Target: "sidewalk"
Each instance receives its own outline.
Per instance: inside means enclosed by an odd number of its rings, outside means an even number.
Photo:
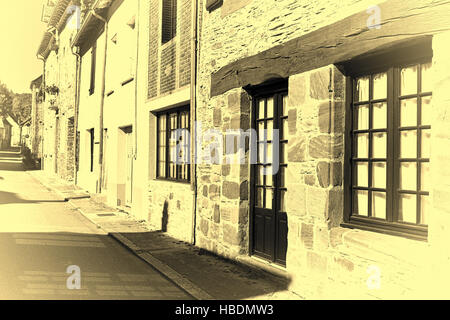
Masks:
[[[88,193],[75,186],[63,181],[56,177],[48,177],[41,171],[29,171],[28,173],[48,189],[56,193],[75,207],[88,219],[100,228],[132,251],[138,256],[199,300],[252,300],[256,299],[267,300],[281,300],[301,299],[303,298],[287,290],[290,281],[255,268],[236,262],[223,259],[196,247],[170,237],[159,231],[152,230],[143,222],[136,221],[133,217],[117,209],[108,207],[95,197],[90,198]]]

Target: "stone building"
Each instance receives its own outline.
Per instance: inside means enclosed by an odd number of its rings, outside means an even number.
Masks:
[[[75,148],[74,125],[76,86],[76,58],[71,49],[71,41],[77,31],[78,17],[75,7],[80,4],[76,1],[60,0],[52,4],[47,25],[47,30],[44,34],[37,55],[44,63],[43,86],[44,90],[43,115],[44,128],[43,139],[43,169],[49,173],[54,173],[65,180],[73,181],[75,170]]]
[[[445,109],[449,106],[448,38],[449,4],[439,1],[376,1],[305,1],[226,0],[207,2],[207,11],[203,11],[200,43],[197,118],[202,126],[201,137],[209,130],[216,130],[226,136],[230,130],[255,128],[258,136],[258,148],[245,149],[245,162],[228,164],[225,157],[236,156],[239,149],[226,150],[228,154],[214,162],[197,164],[197,246],[234,259],[251,255],[250,263],[265,263],[267,268],[282,269],[291,280],[290,289],[308,297],[367,298],[449,296],[441,287],[448,279],[449,245],[448,177],[447,169],[448,121]],[[209,148],[208,143],[202,143],[202,149]],[[272,129],[280,129],[277,136]]]
[[[133,183],[140,174],[135,165],[136,137],[134,133],[136,126],[136,81],[138,30],[137,31],[138,1],[131,0],[127,1],[107,1],[92,3],[90,9],[86,12],[79,31],[71,44],[79,49],[81,66],[78,125],[80,139],[77,184],[91,192],[102,194],[110,205],[118,206],[127,211],[136,210],[139,197],[139,187]]]
[[[31,148],[30,148],[33,154],[37,159],[41,160],[43,155],[43,130],[44,126],[43,117],[43,106],[44,92],[43,88],[42,83],[43,76],[42,75],[37,78],[31,82],[30,87],[32,94],[31,122],[30,128]]]

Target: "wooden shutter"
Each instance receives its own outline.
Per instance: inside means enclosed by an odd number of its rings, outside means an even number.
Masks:
[[[162,17],[162,43],[166,43],[176,36],[176,32],[177,9],[177,0],[163,0]]]

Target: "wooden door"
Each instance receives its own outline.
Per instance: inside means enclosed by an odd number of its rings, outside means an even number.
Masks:
[[[285,180],[285,173],[287,166],[286,152],[287,142],[286,136],[287,132],[287,114],[285,106],[287,90],[279,90],[278,92],[254,96],[254,127],[258,133],[257,163],[253,165],[252,176],[253,216],[252,223],[252,253],[263,258],[282,265],[286,264],[287,240],[287,216],[285,206],[286,189]]]
[[[126,206],[131,207],[132,203],[132,183],[133,177],[132,179],[133,173],[133,135],[132,130],[130,127],[126,132],[126,153],[125,151],[126,159],[126,183],[125,190],[126,188],[126,193],[125,198]]]

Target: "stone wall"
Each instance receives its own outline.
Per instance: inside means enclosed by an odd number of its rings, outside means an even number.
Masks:
[[[251,105],[249,96],[241,89],[230,91],[227,95],[216,97],[205,102],[204,108],[200,109],[197,116],[201,127],[197,134],[203,137],[202,142],[198,147],[204,157],[197,166],[198,181],[197,186],[197,244],[201,247],[227,257],[234,257],[238,255],[248,253],[249,230],[248,226],[249,204],[249,182],[248,147],[245,151],[245,162],[238,163],[240,149],[226,150],[226,139],[240,130],[247,131],[250,127],[250,115]],[[210,134],[218,132],[219,139]],[[231,158],[227,162],[227,156]]]

